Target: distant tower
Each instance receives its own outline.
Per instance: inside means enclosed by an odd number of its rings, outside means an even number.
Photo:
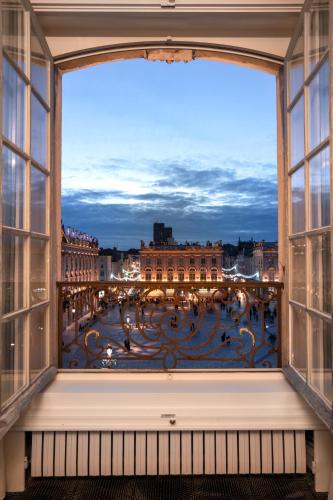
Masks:
[[[168,242],[168,240],[172,239],[172,227],[165,227],[165,223],[154,223],[153,228],[153,240],[155,245],[163,244]]]
[[[154,223],[153,228],[153,240],[155,244],[159,244],[163,242],[164,232],[164,223]]]

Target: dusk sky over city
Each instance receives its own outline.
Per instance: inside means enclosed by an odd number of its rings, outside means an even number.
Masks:
[[[62,217],[65,224],[97,237],[102,247],[117,246],[122,249],[139,246],[141,238],[148,242],[152,239],[152,224],[159,220],[172,227],[175,240],[235,242],[239,239],[277,240],[277,210],[275,77],[260,72],[232,65],[203,61],[169,64],[134,60],[102,65],[63,75],[63,140]]]

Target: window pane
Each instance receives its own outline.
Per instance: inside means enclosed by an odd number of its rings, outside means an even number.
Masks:
[[[292,174],[291,179],[292,205],[292,233],[297,233],[305,230],[305,178],[304,167],[302,167]]]
[[[307,356],[307,335],[306,318],[306,314],[304,310],[299,307],[291,306],[291,314],[292,336],[292,343],[291,364],[306,378]]]
[[[297,102],[290,112],[290,138],[291,142],[290,146],[291,150],[291,166],[294,166],[301,161],[304,157],[304,97],[302,96]]]
[[[330,159],[329,148],[327,147],[310,160],[310,196],[311,218],[311,227],[316,228],[326,226],[330,224]]]
[[[3,151],[2,189],[3,224],[6,225],[22,229],[24,224],[24,217],[25,171],[25,161],[10,150],[4,146]]]
[[[24,358],[23,354],[24,350],[24,325],[23,318],[16,318],[15,320],[3,321],[0,350],[1,354],[1,404],[3,404],[23,386],[24,382]]]
[[[296,301],[300,303],[305,304],[306,300],[306,244],[304,238],[300,238],[291,240],[291,298]]]
[[[311,302],[311,306],[324,312],[331,313],[331,248],[330,233],[325,233],[311,238],[311,286],[310,292]]]
[[[25,69],[25,59],[26,55],[25,44],[25,33],[24,10],[20,1],[18,0],[7,0],[2,3],[2,16],[3,38],[3,47],[7,53],[24,72]]]
[[[311,383],[328,399],[332,402],[332,368],[333,370],[332,361],[332,328],[329,323],[314,316],[311,321],[312,349]]]
[[[32,238],[31,241],[31,300],[33,304],[46,300],[48,296],[47,288],[46,275],[46,242],[38,239]]]
[[[291,59],[289,63],[289,93],[290,95],[289,102],[291,102],[298,92],[303,84],[304,80],[304,44],[303,31],[299,37],[296,43]]]
[[[24,243],[23,237],[19,236],[15,236],[9,233],[5,232],[3,234],[2,249],[2,276],[3,284],[2,289],[3,311],[4,314],[21,309],[24,305],[24,253],[23,249]]]
[[[47,91],[48,87],[48,63],[38,38],[34,30],[32,28],[31,37],[31,80],[32,84],[44,99],[47,101],[48,99]]]
[[[312,149],[329,136],[329,71],[328,60],[321,68],[311,82],[309,86],[309,97],[310,103],[309,118],[310,148]]]
[[[34,95],[32,95],[31,100],[31,152],[32,158],[42,165],[46,167],[47,155],[47,112]]]
[[[32,167],[31,172],[31,230],[37,232],[41,233],[45,233],[46,229],[45,224],[46,216],[45,218],[46,204],[46,176],[41,172],[35,168]]]
[[[46,345],[47,334],[46,327],[47,329],[46,313],[47,315],[45,308],[40,309],[39,308],[32,310],[30,317],[30,376],[31,380],[35,378],[43,368],[47,367],[47,343]]]
[[[323,54],[328,46],[329,40],[329,4],[328,0],[317,0],[312,3],[310,14],[310,71],[312,70]]]
[[[7,60],[3,57],[3,135],[23,150],[25,146],[25,84]]]

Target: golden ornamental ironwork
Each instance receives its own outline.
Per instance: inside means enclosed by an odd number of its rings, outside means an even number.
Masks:
[[[263,368],[280,366],[280,316],[282,283],[247,282],[243,283],[215,282],[170,283],[166,282],[63,282],[58,284],[59,302],[59,366],[65,368],[136,368],[151,369],[200,368],[204,369],[233,368]]]

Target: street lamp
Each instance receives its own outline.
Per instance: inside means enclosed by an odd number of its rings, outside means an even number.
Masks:
[[[113,349],[111,344],[108,344],[106,350],[107,358],[102,359],[101,363],[103,368],[108,368],[110,369],[116,366],[117,365],[117,361],[114,359],[112,359]]]

